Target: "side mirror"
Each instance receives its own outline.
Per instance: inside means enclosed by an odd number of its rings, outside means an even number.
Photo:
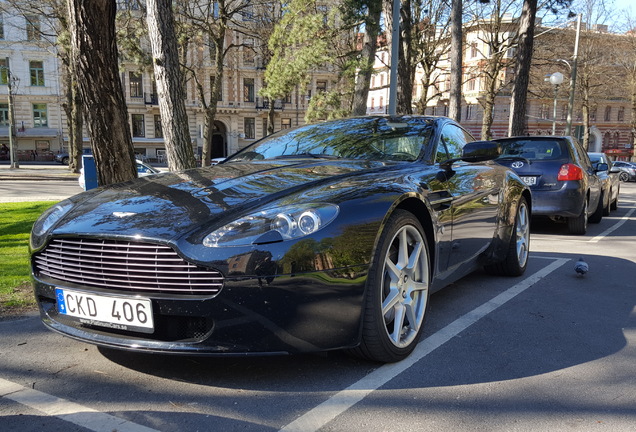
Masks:
[[[441,163],[440,167],[447,171],[451,171],[452,164],[460,160],[471,163],[493,160],[500,156],[501,150],[499,144],[491,141],[475,141],[467,143],[463,148],[462,156],[459,158],[450,159]]]
[[[467,162],[478,162],[496,159],[501,155],[501,149],[498,143],[490,141],[476,141],[465,144],[461,159]]]
[[[597,172],[608,171],[609,169],[609,167],[607,163],[598,163],[596,166],[595,171]]]

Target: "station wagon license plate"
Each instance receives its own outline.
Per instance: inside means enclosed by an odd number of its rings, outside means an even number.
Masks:
[[[57,310],[59,314],[78,318],[81,323],[117,329],[150,333],[154,332],[154,327],[151,301],[148,299],[99,295],[64,289],[56,288]]]
[[[533,176],[521,176],[522,181],[527,185],[529,186],[533,186],[536,185],[537,179],[537,177]]]

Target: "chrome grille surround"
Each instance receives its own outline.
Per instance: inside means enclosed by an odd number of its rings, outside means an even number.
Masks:
[[[222,288],[224,279],[221,273],[215,270],[193,264],[185,261],[169,246],[157,244],[105,239],[55,238],[44,249],[33,256],[34,271],[36,276],[42,275],[57,280],[84,286],[144,294],[152,293],[209,296],[217,295]]]

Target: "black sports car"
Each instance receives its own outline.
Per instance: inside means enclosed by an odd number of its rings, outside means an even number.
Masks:
[[[512,170],[491,161],[500,154],[496,143],[476,141],[456,123],[446,118],[406,116],[350,118],[303,126],[268,136],[212,167],[152,176],[79,194],[50,208],[34,225],[31,238],[33,281],[42,319],[48,327],[68,336],[110,348],[186,354],[290,353],[345,349],[371,360],[387,362],[403,359],[413,350],[421,334],[430,293],[483,266],[494,274],[519,275],[525,271],[528,255],[531,196],[527,187]]]

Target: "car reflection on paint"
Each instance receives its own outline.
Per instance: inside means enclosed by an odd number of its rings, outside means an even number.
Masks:
[[[525,271],[529,254],[530,190],[512,170],[491,161],[500,154],[498,144],[476,141],[450,118],[405,116],[349,118],[299,127],[268,136],[214,166],[175,173],[164,173],[79,194],[52,207],[34,223],[30,243],[35,293],[43,322],[50,328],[68,336],[102,346],[137,351],[207,355],[309,352],[342,349],[372,361],[391,362],[408,357],[421,336],[430,294],[482,266],[494,274],[517,276]]]

